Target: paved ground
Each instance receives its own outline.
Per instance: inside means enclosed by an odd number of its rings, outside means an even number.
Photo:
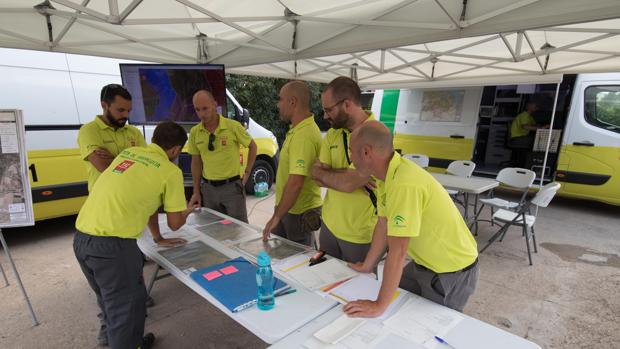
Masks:
[[[549,208],[541,210],[537,224],[539,252],[534,258],[534,266],[528,266],[524,240],[515,227],[503,242],[495,244],[480,257],[481,275],[477,290],[464,311],[468,314],[537,343],[544,348],[617,348],[620,341],[620,231],[620,208],[592,202],[556,198]],[[34,228],[6,229],[5,235],[41,324],[33,328],[23,299],[4,254],[0,259],[12,285],[0,289],[0,348],[94,348],[98,325],[95,299],[74,258],[71,245],[75,216],[38,223]],[[263,348],[267,345],[172,278],[156,282],[153,295],[157,303],[149,312],[146,329],[158,335],[157,348]],[[272,197],[261,202],[254,198],[248,198],[248,209],[252,210],[251,223],[262,226],[270,217],[274,201]],[[477,238],[481,246],[494,230],[484,223]],[[154,265],[148,264],[145,272],[150,272]]]

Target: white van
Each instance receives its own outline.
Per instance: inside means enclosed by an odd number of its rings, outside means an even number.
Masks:
[[[516,85],[385,90],[373,91],[371,110],[394,132],[394,147],[403,153],[418,153],[429,155],[431,171],[443,171],[452,160],[472,160],[477,164],[475,174],[494,177],[501,168],[515,165],[508,139],[510,126],[514,117],[524,110],[528,101],[534,101],[540,109],[533,115],[539,125],[548,125],[551,121],[556,84],[538,84],[534,85]],[[562,183],[561,195],[596,200],[620,206],[620,73],[594,74],[564,75],[559,91],[550,152],[547,166],[543,169],[543,160],[548,131],[538,129],[534,143],[525,161],[517,166],[530,168],[547,181],[555,180]]]
[[[85,166],[80,157],[77,145],[77,134],[82,124],[92,121],[95,116],[102,113],[99,100],[101,88],[108,83],[122,83],[118,64],[135,62],[114,59],[58,53],[0,48],[0,75],[4,79],[0,92],[0,109],[22,109],[26,126],[26,138],[35,220],[40,220],[74,214],[78,212],[87,195],[87,178]],[[278,147],[275,136],[249,117],[247,110],[241,106],[230,92],[226,90],[228,116],[245,123],[258,148],[258,155],[245,190],[252,191],[254,183],[264,181],[271,185],[275,178]],[[186,184],[191,184],[190,157],[186,155],[178,161],[186,176]],[[153,127],[139,127],[150,142]],[[241,149],[241,159],[244,169],[247,156],[247,149]]]

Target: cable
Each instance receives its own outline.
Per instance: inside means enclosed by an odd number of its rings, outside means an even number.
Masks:
[[[261,199],[254,203],[254,204],[250,210],[248,214],[248,218],[252,214],[257,205],[273,196],[275,193],[275,191],[272,191],[269,195]]]

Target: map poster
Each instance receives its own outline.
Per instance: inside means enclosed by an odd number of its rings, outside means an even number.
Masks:
[[[426,121],[449,122],[460,122],[462,115],[463,102],[465,91],[463,90],[448,90],[446,91],[424,91],[423,95],[421,112],[420,113],[420,121]]]
[[[20,110],[0,110],[0,228],[21,226],[34,225],[34,219],[30,186],[28,174],[27,157],[24,140],[25,136],[24,126],[22,116]]]

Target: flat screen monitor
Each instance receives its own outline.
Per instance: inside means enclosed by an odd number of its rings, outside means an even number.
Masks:
[[[128,90],[132,96],[132,109],[129,115],[129,122],[135,125],[156,124],[164,120],[170,120],[184,124],[196,124],[200,121],[194,110],[192,99],[195,92],[202,89],[211,91],[218,105],[218,114],[227,115],[226,106],[225,74],[223,65],[201,64],[120,64],[120,71],[123,84]]]

